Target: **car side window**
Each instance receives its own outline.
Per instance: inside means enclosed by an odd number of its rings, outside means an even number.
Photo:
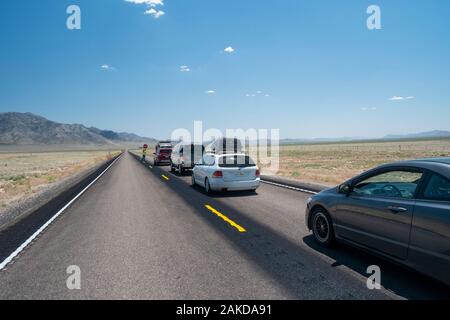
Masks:
[[[431,178],[429,179],[428,183],[423,192],[423,197],[428,200],[446,201],[450,201],[450,180],[447,179],[437,174],[432,174]]]
[[[394,171],[389,171],[378,174],[368,178],[356,184],[353,189],[353,194],[362,196],[381,197],[408,199],[412,199],[414,196],[423,174],[424,173],[411,171],[396,170]]]

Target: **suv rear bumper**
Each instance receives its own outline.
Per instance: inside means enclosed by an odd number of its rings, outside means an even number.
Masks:
[[[237,181],[225,181],[222,179],[210,179],[210,185],[212,190],[217,191],[237,191],[252,190],[256,190],[260,185],[260,178],[258,178],[253,180]]]

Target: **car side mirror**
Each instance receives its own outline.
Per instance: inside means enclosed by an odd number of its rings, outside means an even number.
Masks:
[[[339,185],[339,193],[340,193],[344,194],[348,196],[352,191],[352,186],[350,184],[346,183]]]

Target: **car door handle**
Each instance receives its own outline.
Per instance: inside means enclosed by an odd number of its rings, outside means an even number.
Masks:
[[[394,213],[407,212],[408,210],[407,208],[396,206],[389,206],[388,209]]]

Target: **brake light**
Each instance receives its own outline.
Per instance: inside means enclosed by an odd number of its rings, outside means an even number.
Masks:
[[[255,175],[256,177],[260,177],[261,173],[260,175],[260,170],[258,169],[256,169]]]
[[[223,177],[223,175],[222,171],[215,171],[212,176],[214,178],[219,178]]]

